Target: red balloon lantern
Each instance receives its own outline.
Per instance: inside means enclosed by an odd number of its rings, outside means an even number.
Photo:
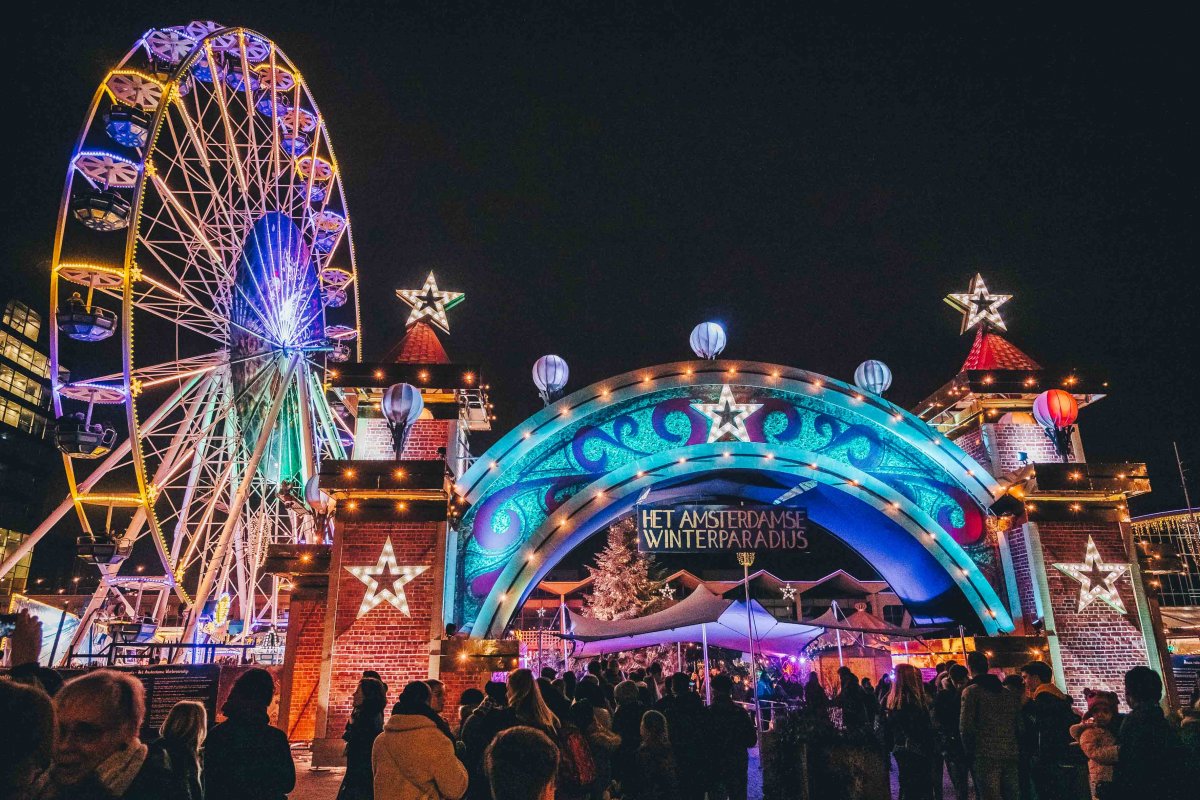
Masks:
[[[1061,429],[1066,428],[1074,424],[1078,417],[1078,405],[1074,397],[1068,392],[1058,389],[1050,389],[1038,395],[1035,399],[1033,405],[1033,414],[1036,420],[1044,427],[1050,429]]]

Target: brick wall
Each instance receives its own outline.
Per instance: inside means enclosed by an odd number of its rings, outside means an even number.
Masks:
[[[983,467],[994,474],[994,470],[990,457],[984,444],[980,428],[973,428],[953,441]]]
[[[1092,536],[1104,563],[1129,563],[1119,524],[1098,522],[1037,522],[1055,629],[1060,642],[1062,667],[1066,676],[1067,690],[1077,706],[1082,706],[1083,689],[1087,687],[1111,690],[1123,697],[1123,675],[1131,666],[1147,664],[1146,645],[1137,620],[1137,607],[1129,574],[1122,576],[1116,585],[1127,613],[1121,614],[1098,599],[1079,612],[1080,583],[1053,567],[1053,563],[1083,563],[1088,536]]]
[[[330,591],[338,593],[328,701],[328,721],[324,735],[329,738],[340,736],[351,710],[351,697],[364,669],[375,669],[389,687],[389,706],[407,682],[429,678],[430,647],[435,598],[441,599],[441,577],[433,568],[436,563],[439,525],[434,523],[368,522],[345,521],[340,529],[341,565],[340,574],[330,576]],[[406,616],[387,601],[381,602],[359,619],[358,612],[367,587],[344,567],[376,565],[388,537],[399,566],[425,566],[430,568],[403,586],[410,614]]]
[[[984,439],[988,442],[990,453],[994,458],[994,474],[999,475],[1017,470],[1021,467],[1018,453],[1025,452],[1032,463],[1061,462],[1052,442],[1039,425],[1008,424],[990,423],[982,426]],[[1073,454],[1069,460],[1076,460]]]
[[[356,420],[354,458],[365,460],[391,460],[395,458],[393,438],[386,422],[381,416],[370,416],[362,415]],[[409,433],[403,452],[402,459],[421,460],[431,460],[440,458],[437,452],[438,447],[446,447],[450,434],[450,426],[456,421],[437,419],[420,419]]]
[[[326,609],[325,596],[297,594],[290,599],[287,636],[285,644],[285,664],[279,692],[287,697],[283,707],[287,717],[281,725],[291,741],[310,740],[314,737],[319,675],[321,666],[322,638]]]

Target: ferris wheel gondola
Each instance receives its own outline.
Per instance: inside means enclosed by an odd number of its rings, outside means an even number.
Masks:
[[[280,501],[282,485],[305,485],[323,457],[344,457],[344,440],[323,381],[325,361],[344,361],[361,342],[352,229],[327,128],[300,71],[270,39],[251,30],[199,21],[148,31],[98,86],[70,162],[53,249],[50,301],[56,315],[50,350],[55,435],[72,495],[0,567],[2,576],[67,513],[74,511],[84,535],[79,546],[100,571],[100,584],[85,613],[89,618],[112,601],[132,610],[126,591],[157,592],[150,617],[160,625],[171,607],[183,606],[186,639],[203,635],[198,620],[209,600],[228,597],[235,640],[277,623],[279,580],[261,572],[268,544],[319,541],[325,534],[310,508]],[[72,366],[72,382],[60,378],[61,363]],[[145,574],[123,574],[136,562]]]

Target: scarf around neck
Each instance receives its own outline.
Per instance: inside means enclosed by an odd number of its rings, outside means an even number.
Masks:
[[[117,797],[123,796],[133,782],[147,758],[148,748],[145,744],[135,740],[135,744],[123,750],[117,751],[97,767],[96,774],[98,779],[110,793]]]

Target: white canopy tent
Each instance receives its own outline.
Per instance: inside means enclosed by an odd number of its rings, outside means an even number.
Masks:
[[[746,652],[752,628],[756,652],[773,655],[795,655],[822,633],[822,627],[778,620],[755,601],[751,600],[749,616],[744,601],[721,598],[700,584],[688,596],[668,609],[636,619],[605,621],[574,615],[568,615],[565,638],[576,645],[571,655],[578,658],[668,643],[701,643]]]

